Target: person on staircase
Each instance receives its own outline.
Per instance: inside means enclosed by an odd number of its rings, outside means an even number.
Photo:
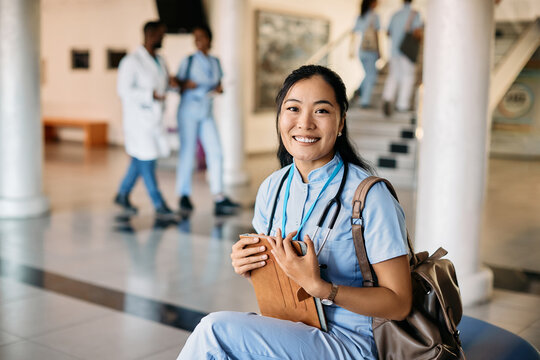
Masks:
[[[363,67],[365,75],[359,87],[355,92],[355,95],[360,97],[360,104],[362,108],[368,108],[372,107],[371,102],[372,92],[377,80],[378,72],[376,65],[376,61],[380,58],[378,32],[380,28],[379,16],[374,11],[377,5],[377,0],[362,0],[360,7],[360,14],[357,18],[353,31],[353,36],[351,36],[350,53],[351,59],[355,54],[355,45],[357,42],[357,34],[361,36],[361,43],[358,50],[358,55]]]
[[[415,76],[415,62],[411,61],[402,51],[400,48],[407,32],[411,32],[414,36],[419,38],[422,36],[423,26],[419,13],[411,8],[411,4],[412,0],[404,0],[404,6],[392,16],[388,29],[388,35],[391,40],[391,44],[388,76],[386,80],[383,92],[383,111],[386,116],[390,116],[393,111],[393,104],[397,93],[397,100],[394,108],[399,112],[405,112],[411,110],[411,98],[413,91]]]

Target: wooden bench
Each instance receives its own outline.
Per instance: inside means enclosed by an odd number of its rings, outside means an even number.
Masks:
[[[57,128],[82,128],[84,131],[84,143],[85,147],[106,146],[108,143],[108,139],[107,134],[108,126],[107,122],[103,120],[87,119],[59,118],[43,118],[42,121],[44,128],[45,141],[58,140]]]

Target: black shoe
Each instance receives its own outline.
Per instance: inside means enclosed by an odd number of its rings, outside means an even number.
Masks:
[[[122,207],[126,212],[127,213],[132,214],[136,214],[137,212],[137,208],[136,208],[131,204],[129,200],[128,195],[125,195],[117,194],[114,200],[114,203]]]
[[[391,102],[387,101],[384,101],[383,106],[383,111],[384,115],[388,117],[392,115],[392,106]]]
[[[155,212],[157,218],[167,218],[174,217],[175,215],[171,209],[164,203],[162,203],[162,205],[157,208]]]
[[[232,202],[229,198],[225,197],[224,199],[218,202],[215,202],[215,209],[214,214],[217,215],[231,215],[236,213],[236,212],[240,207],[239,203]]]
[[[185,211],[190,212],[193,210],[193,206],[188,196],[184,195],[180,197],[179,203],[179,207],[181,211]]]

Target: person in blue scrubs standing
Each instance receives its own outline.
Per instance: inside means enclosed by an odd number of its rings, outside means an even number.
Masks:
[[[240,207],[223,194],[223,164],[221,142],[213,114],[213,97],[223,92],[221,81],[223,75],[219,59],[209,54],[212,37],[212,32],[208,26],[203,25],[193,28],[194,41],[198,51],[184,59],[181,63],[177,74],[177,78],[180,84],[181,96],[178,112],[178,127],[180,139],[180,151],[177,168],[176,190],[179,197],[179,206],[181,211],[188,212],[193,211],[193,205],[190,199],[197,140],[199,138],[204,149],[209,174],[210,190],[214,197],[215,206],[214,211],[215,215],[227,215],[232,214]]]
[[[361,5],[360,14],[357,19],[353,30],[353,34],[362,33],[362,43],[358,50],[360,60],[364,69],[365,75],[360,86],[356,92],[360,97],[360,104],[362,108],[370,108],[372,92],[377,80],[378,72],[376,66],[376,62],[380,56],[379,49],[378,32],[380,29],[379,17],[374,10],[377,4],[377,0],[362,0]],[[351,36],[351,46],[350,57],[354,56],[353,46],[356,42],[355,40],[356,36]],[[365,46],[369,40],[369,48]],[[366,39],[369,35],[370,39]],[[368,34],[367,36],[363,35]]]
[[[201,320],[178,356],[179,360],[190,359],[377,359],[377,351],[370,321],[373,316],[399,320],[404,319],[410,311],[412,299],[404,212],[383,183],[376,184],[368,194],[363,215],[366,250],[379,282],[379,287],[362,287],[362,277],[355,251],[351,228],[352,198],[359,183],[370,175],[370,167],[357,155],[348,138],[346,122],[347,101],[345,87],[340,77],[328,68],[308,64],[292,72],[286,79],[277,97],[277,124],[279,143],[278,156],[283,167],[269,176],[260,186],[256,201],[253,225],[257,233],[265,233],[271,224],[270,238],[271,250],[277,262],[287,275],[314,297],[325,299],[324,309],[328,327],[328,332],[304,324],[247,313],[223,311],[210,314]],[[241,238],[232,248],[232,264],[236,273],[249,279],[251,271],[266,265],[266,255],[261,254],[265,247],[245,248],[261,240],[253,238]],[[340,199],[342,205],[333,230],[321,252],[317,255],[323,241],[321,234],[315,236],[317,222],[326,205],[336,194],[345,173],[344,162],[349,169]],[[306,256],[296,256],[290,241],[296,236],[307,244]],[[270,214],[276,195],[278,200],[274,220],[269,224]],[[279,191],[279,184],[286,172],[291,180]]]

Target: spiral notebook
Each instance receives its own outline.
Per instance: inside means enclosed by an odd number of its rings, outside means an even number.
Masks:
[[[257,243],[248,245],[247,248],[265,246],[266,250],[262,253],[268,255],[265,266],[251,271],[251,277],[260,311],[262,315],[295,322],[302,322],[307,325],[316,327],[327,332],[327,325],[322,304],[319,299],[311,296],[284,273],[270,251],[271,247],[265,235],[249,234],[242,234],[239,238],[252,237],[257,237],[261,240]],[[304,255],[307,250],[307,246],[301,241],[294,241],[293,244],[296,250],[299,255]]]

